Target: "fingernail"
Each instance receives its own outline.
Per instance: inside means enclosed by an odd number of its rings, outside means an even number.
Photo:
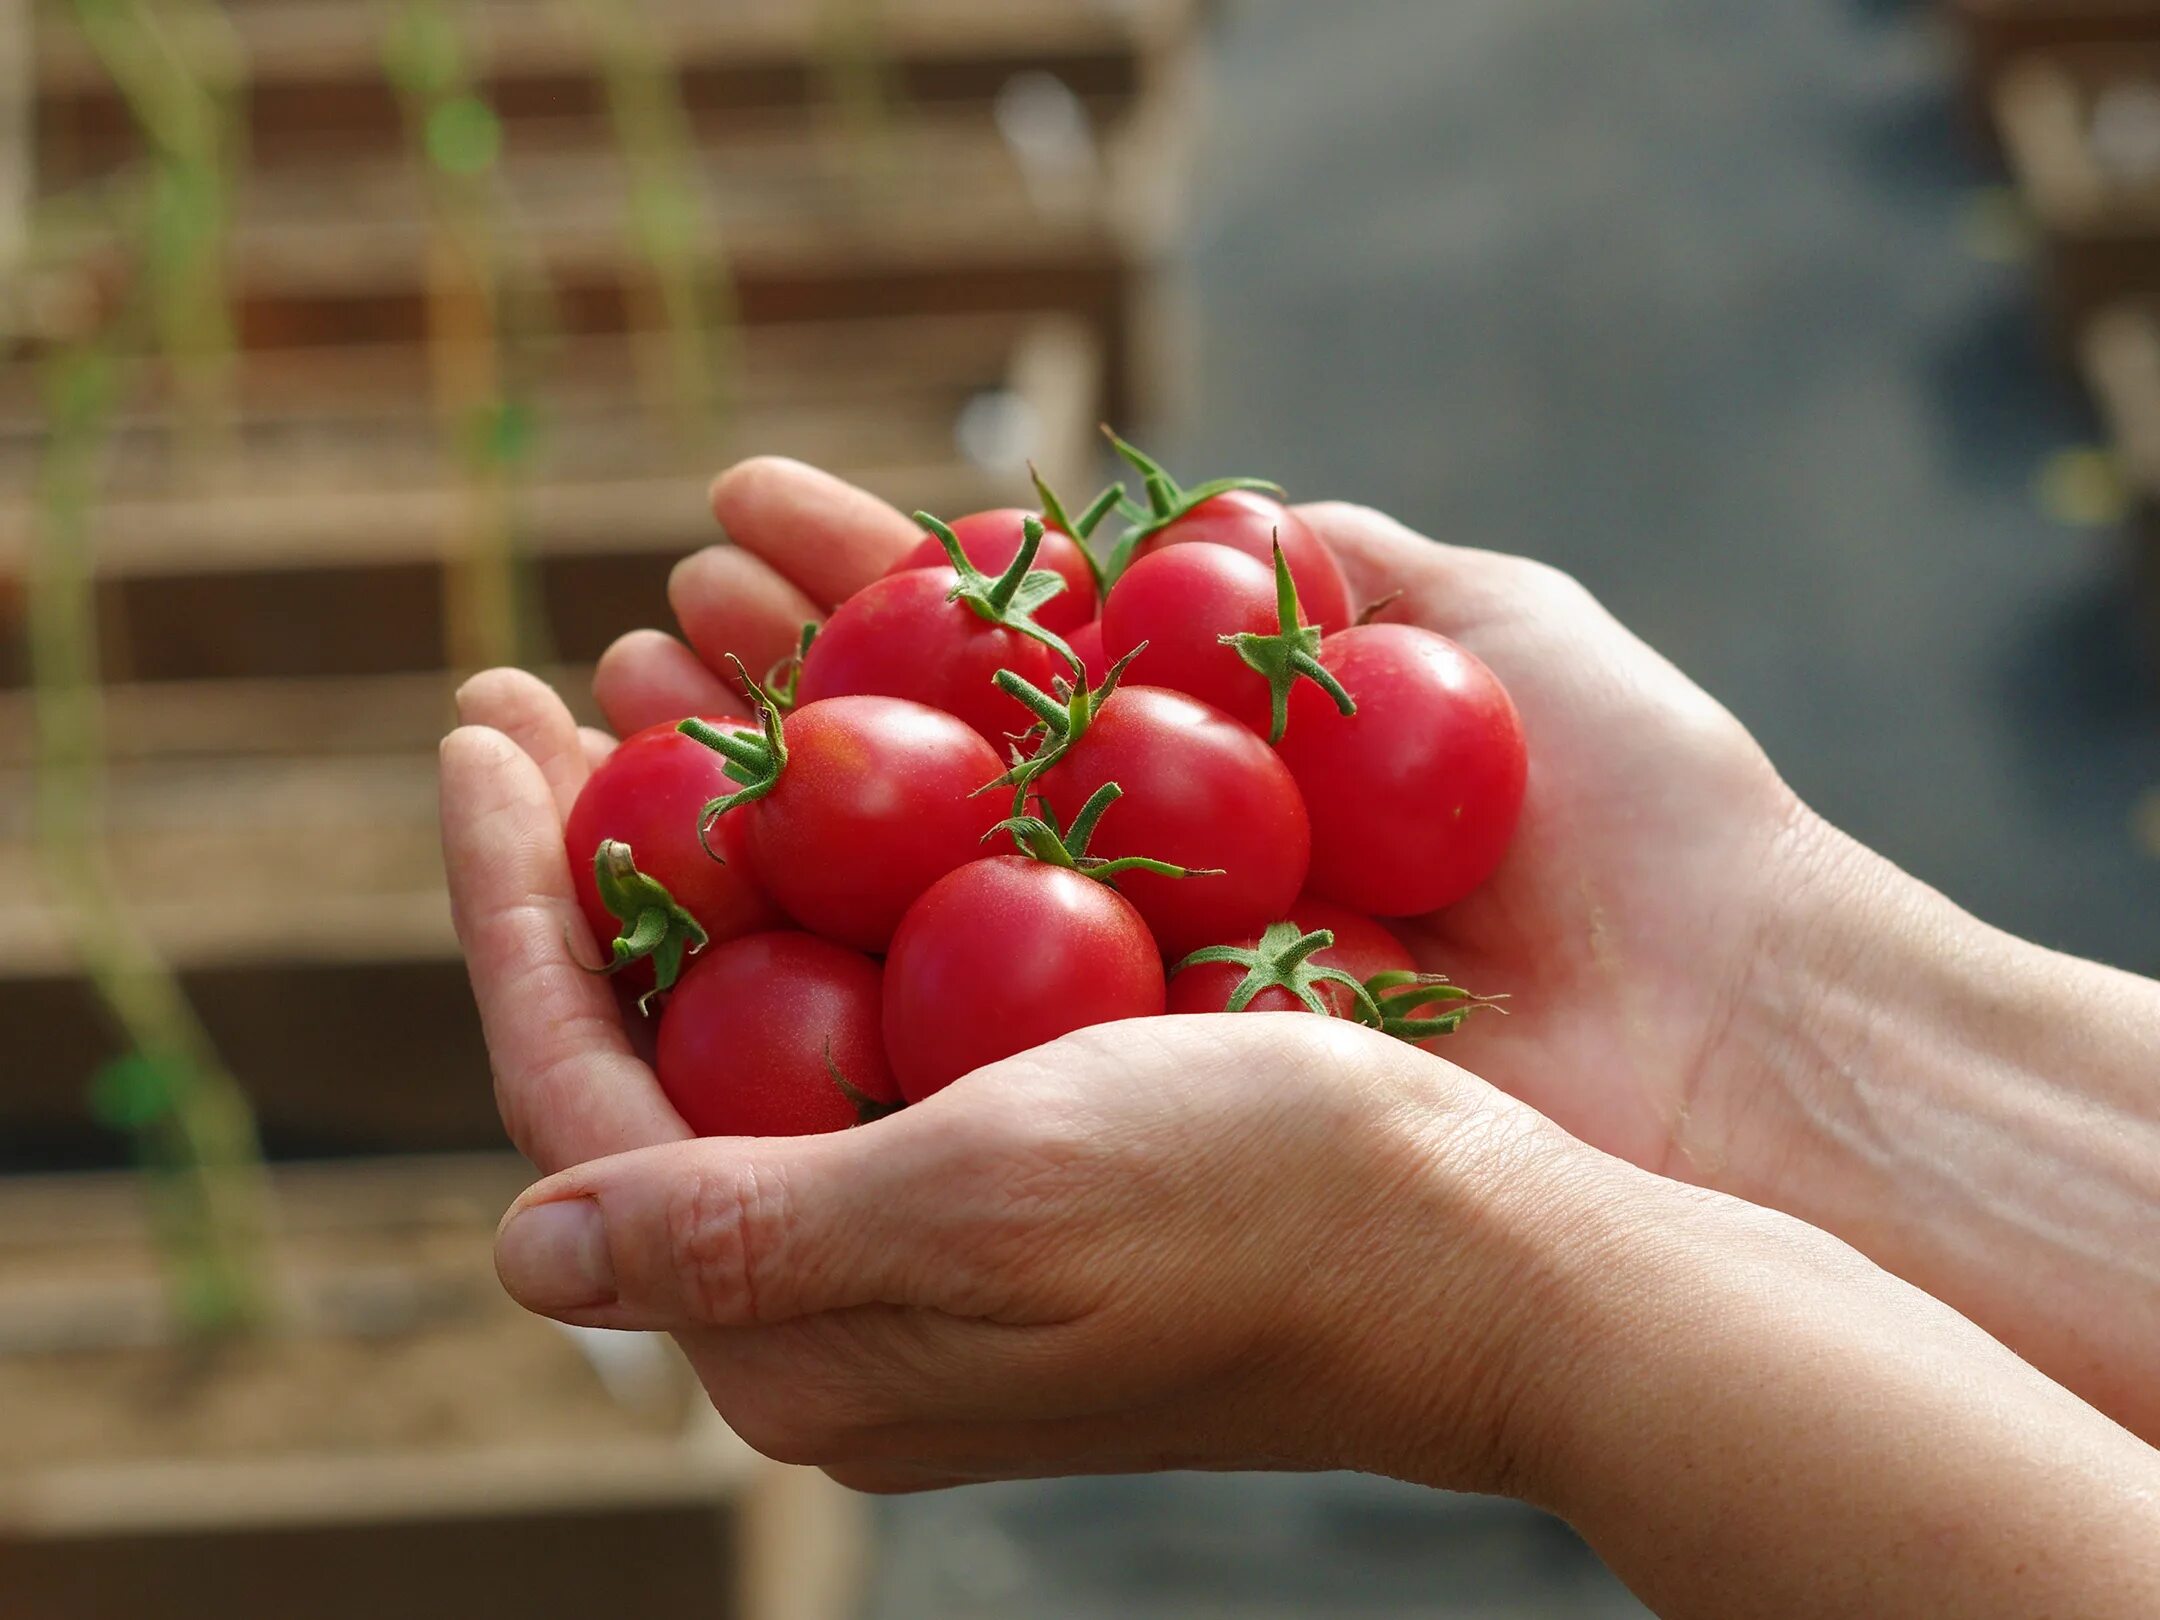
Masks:
[[[601,1209],[591,1198],[575,1198],[540,1204],[520,1212],[499,1232],[495,1252],[498,1275],[507,1292],[527,1309],[544,1313],[586,1308],[613,1303],[617,1293]]]

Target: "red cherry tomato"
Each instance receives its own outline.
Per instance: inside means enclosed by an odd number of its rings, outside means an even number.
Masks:
[[[1034,794],[1065,828],[1104,783],[1117,782],[1124,796],[1104,815],[1087,853],[1107,858],[1138,856],[1220,873],[1179,879],[1135,871],[1116,880],[1172,961],[1201,946],[1255,934],[1284,914],[1304,885],[1311,841],[1306,811],[1290,774],[1263,739],[1219,711],[1184,694],[1143,685],[1116,689],[1075,742],[1033,784]]]
[[[1090,688],[1100,685],[1107,676],[1110,661],[1105,655],[1103,632],[1100,621],[1092,621],[1066,634],[1067,642],[1081,662]]]
[[[1202,542],[1226,546],[1271,566],[1274,539],[1279,535],[1305,617],[1330,633],[1350,627],[1353,617],[1348,584],[1332,552],[1304,520],[1284,504],[1256,491],[1236,490],[1212,497],[1143,541],[1136,550],[1135,560],[1177,545]]]
[[[1031,517],[1044,524],[1045,530],[1034,567],[1057,574],[1066,581],[1066,590],[1037,611],[1035,617],[1045,628],[1064,634],[1093,619],[1097,607],[1094,576],[1078,542],[1057,528],[1047,516],[1018,509],[997,509],[958,518],[950,524],[966,557],[987,575],[998,576],[1012,563],[1023,545],[1022,522]],[[937,537],[927,535],[887,572],[891,573],[949,566],[949,559]]]
[[[1446,638],[1411,626],[1378,624],[1351,629],[1324,641],[1319,658],[1347,689],[1358,706],[1355,716],[1343,716],[1320,689],[1306,684],[1291,694],[1289,727],[1277,750],[1302,789],[1313,822],[1312,887],[1316,893],[1377,917],[1421,915],[1463,899],[1497,868],[1512,838],[1524,796],[1529,764],[1518,714],[1500,682],[1484,664]]]
[[[960,717],[995,746],[1034,723],[1025,707],[992,684],[997,670],[1008,669],[1044,688],[1067,667],[1050,647],[1015,630],[986,621],[964,602],[946,600],[960,578],[950,567],[911,569],[875,580],[839,607],[819,632],[803,662],[796,696],[799,705],[844,695],[875,695],[907,699]]]
[[[896,1105],[899,1100],[880,1036],[882,971],[872,959],[807,933],[765,931],[711,947],[696,959],[666,1003],[657,1038],[657,1077],[677,1111],[698,1135],[759,1136],[807,1135],[844,1129],[862,1121],[864,1108],[848,1087],[873,1104]]]
[[[1273,566],[1225,546],[1195,542],[1175,546],[1138,558],[1119,579],[1106,598],[1101,621],[1102,655],[1111,663],[1145,643],[1143,679],[1150,685],[1188,693],[1265,736],[1271,717],[1268,682],[1219,637],[1247,633],[1269,636],[1279,627]]]
[[[849,696],[807,704],[787,716],[781,729],[788,756],[769,794],[724,812],[719,822],[748,817],[755,865],[768,893],[799,925],[865,951],[882,952],[911,903],[945,874],[982,856],[982,839],[1007,812],[1010,802],[996,793],[970,796],[1005,769],[994,750],[961,720],[923,705],[885,697]]]
[[[606,839],[629,844],[638,869],[659,883],[699,922],[713,944],[778,923],[781,914],[758,885],[750,859],[746,823],[724,822],[710,838],[717,861],[699,845],[699,809],[710,799],[735,790],[719,755],[665,724],[643,730],[622,741],[580,790],[566,823],[565,835],[579,907],[603,948],[625,925],[603,905],[595,877],[593,856]],[[716,719],[709,723],[736,733],[755,729],[735,719]]]
[[[894,938],[886,966],[883,1026],[887,1053],[903,1097],[917,1102],[969,1072],[1088,1025],[1160,1014],[1164,1007],[1163,969],[1156,944],[1135,907],[1103,884],[1071,870],[1018,855],[979,860],[947,875],[915,902]]]
[[[1325,929],[1335,935],[1335,945],[1315,953],[1310,959],[1317,966],[1341,969],[1362,982],[1385,972],[1416,972],[1416,962],[1407,948],[1378,921],[1309,895],[1301,896],[1286,916],[1303,934]],[[1235,964],[1203,963],[1175,972],[1170,981],[1166,1009],[1173,1013],[1219,1013],[1225,1011],[1232,996],[1246,976],[1246,969]],[[1303,1005],[1287,990],[1273,986],[1257,992],[1244,1011],[1297,1011]],[[1335,1017],[1353,1018],[1354,1006],[1350,991],[1342,985],[1323,981],[1315,988]],[[1258,935],[1228,942],[1249,949],[1259,946]]]

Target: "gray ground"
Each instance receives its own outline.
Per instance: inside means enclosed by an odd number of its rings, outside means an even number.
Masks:
[[[2160,708],[2130,620],[2112,535],[2052,526],[2028,494],[2037,463],[2092,430],[2041,346],[2027,272],[1971,258],[1960,227],[1981,174],[1960,137],[1944,49],[1913,4],[1569,0],[1242,0],[1224,7],[1207,197],[1194,222],[1192,293],[1201,316],[1196,415],[1172,446],[1182,471],[1266,471],[1301,493],[1356,495],[1434,534],[1534,553],[1566,566],[1751,724],[1800,791],[1832,818],[2002,926],[2147,972],[2160,972],[2160,868],[2130,837],[2132,806],[2160,781]],[[1528,1513],[1365,1481],[1176,1477],[990,1489],[893,1506],[877,1620],[1309,1616],[1595,1617],[1640,1613],[1565,1532]]]

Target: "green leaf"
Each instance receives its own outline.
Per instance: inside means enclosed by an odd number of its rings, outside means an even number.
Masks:
[[[483,174],[495,164],[502,148],[502,128],[494,110],[474,95],[459,95],[438,104],[427,115],[424,141],[430,160],[447,173],[467,177]]]
[[[173,1066],[136,1051],[107,1062],[92,1074],[88,1090],[88,1103],[93,1116],[100,1124],[115,1130],[140,1130],[167,1116],[175,1106],[183,1081]]]

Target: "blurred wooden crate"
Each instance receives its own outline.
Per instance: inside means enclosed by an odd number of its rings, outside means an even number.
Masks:
[[[666,621],[665,580],[674,561],[716,538],[703,492],[713,470],[746,453],[785,453],[831,468],[909,508],[954,513],[1023,494],[1030,455],[1055,479],[1076,488],[1093,464],[1099,361],[1086,330],[1061,318],[944,317],[761,328],[744,335],[735,404],[715,440],[685,444],[662,412],[645,411],[630,350],[609,340],[571,340],[556,357],[536,406],[538,444],[514,497],[518,542],[530,559],[554,655],[589,661],[623,628]],[[428,394],[428,352],[406,345],[251,354],[240,373],[241,412],[230,449],[201,469],[181,462],[167,402],[151,390],[120,421],[94,537],[108,677],[120,680],[379,674],[444,666],[446,581],[466,545],[464,490]],[[42,430],[33,378],[0,376],[0,580],[20,575],[31,541]],[[0,683],[25,679],[24,627],[0,610]]]
[[[0,1551],[8,1613],[43,1620],[223,1620],[230,1615],[296,1613],[318,1620],[466,1620],[481,1613],[573,1620],[614,1609],[760,1620],[840,1620],[853,1609],[864,1553],[860,1505],[818,1473],[766,1463],[725,1429],[666,1340],[626,1335],[592,1346],[516,1309],[493,1280],[489,1241],[498,1215],[531,1177],[516,1159],[481,1157],[293,1167],[277,1173],[279,1282],[290,1331],[190,1365],[164,1341],[163,1305],[138,1182],[126,1175],[0,1180],[0,1384],[13,1417],[0,1473]]]
[[[1125,107],[1177,72],[1198,31],[1197,0],[667,0],[642,0],[632,7],[677,72],[684,104],[701,131],[714,136],[768,113],[828,109],[846,61],[869,62],[900,108],[988,102],[1019,73],[1049,73],[1101,113]],[[226,0],[229,40],[247,83],[248,125],[258,155],[281,162],[279,148],[377,147],[398,140],[400,114],[382,67],[388,9],[347,0]],[[507,121],[604,119],[594,39],[577,6],[562,0],[468,0],[455,8],[480,88]],[[86,172],[128,150],[133,140],[129,118],[105,71],[71,28],[60,22],[40,29],[36,52],[38,142],[48,177]]]
[[[1968,71],[1968,90],[1975,110],[1990,117],[1992,98],[2006,69],[2025,55],[2087,45],[2108,46],[2160,42],[2160,0],[1949,0],[1948,10],[1958,32]]]
[[[2004,74],[1995,101],[2012,173],[2041,234],[2047,297],[2067,347],[2086,318],[2113,304],[2160,288],[2160,46],[2071,50],[2024,58]]]
[[[2133,505],[2127,536],[2130,575],[2155,647],[2160,649],[2160,287],[2147,300],[2108,307],[2086,323],[2079,342],[2081,371],[2104,422]]]

